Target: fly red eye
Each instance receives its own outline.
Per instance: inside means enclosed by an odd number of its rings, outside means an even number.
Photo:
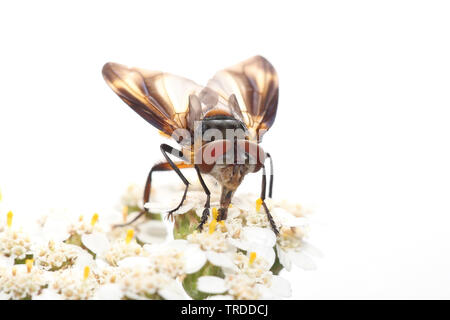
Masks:
[[[247,140],[239,140],[237,141],[238,145],[238,150],[241,150],[247,154],[248,154],[249,158],[249,163],[255,166],[253,172],[256,172],[260,170],[264,163],[265,159],[265,153],[262,147],[255,143]]]
[[[232,142],[227,140],[218,140],[203,145],[198,151],[195,155],[194,159],[195,163],[199,166],[201,172],[206,173],[210,172],[214,166],[219,160],[223,160],[223,156],[231,150],[233,146]]]

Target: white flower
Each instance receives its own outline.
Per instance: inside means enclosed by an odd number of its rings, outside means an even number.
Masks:
[[[301,205],[297,203],[292,203],[286,200],[284,200],[280,201],[274,202],[274,207],[278,207],[284,209],[296,217],[303,217],[308,214],[311,213],[307,210]]]
[[[272,207],[271,212],[278,225],[280,225],[284,227],[296,227],[303,226],[301,227],[307,226],[307,221],[305,217],[301,217],[295,216],[293,214],[281,207]]]
[[[259,256],[254,252],[248,253],[245,255],[241,252],[236,252],[235,256],[233,261],[237,267],[239,273],[243,273],[255,279],[259,283],[265,284],[269,283],[272,277],[272,272],[270,271],[271,265],[264,258]]]
[[[114,300],[123,299],[190,299],[187,293],[196,298],[197,290],[209,294],[207,299],[277,299],[289,297],[292,293],[289,282],[271,272],[277,253],[280,262],[288,271],[293,264],[309,270],[315,266],[311,256],[320,256],[318,250],[304,240],[307,227],[304,209],[298,205],[266,199],[266,203],[280,229],[280,236],[276,236],[271,228],[266,215],[255,195],[235,195],[226,220],[217,222],[220,191],[217,182],[207,181],[211,193],[211,214],[202,231],[195,231],[186,235],[197,218],[190,213],[202,214],[206,197],[200,183],[191,184],[184,206],[175,214],[181,214],[190,211],[189,217],[181,217],[189,225],[175,224],[173,235],[184,239],[173,240],[172,232],[164,222],[154,220],[138,223],[132,228],[110,228],[123,214],[93,215],[87,218],[81,216],[76,220],[67,219],[64,215],[50,216],[39,220],[34,227],[27,223],[27,233],[12,227],[12,212],[5,226],[0,225],[0,299],[35,299],[39,300],[80,299]],[[184,185],[180,184],[152,191],[152,201],[145,205],[154,213],[164,213],[177,206],[184,191]],[[138,210],[141,206],[142,187],[130,186],[122,200],[122,205]],[[18,259],[29,258],[26,265],[13,265]]]
[[[125,240],[119,239],[112,243],[109,250],[105,253],[105,257],[106,261],[112,265],[116,265],[118,261],[119,261],[127,257],[134,257],[144,255],[145,253],[142,247],[135,241],[131,241],[131,242],[127,244]]]
[[[179,287],[173,283],[177,281],[164,274],[156,273],[150,268],[142,266],[134,266],[133,268],[123,267],[122,269],[124,276],[119,282],[125,297],[131,299],[147,299],[170,298],[174,296],[179,296]]]
[[[111,243],[105,234],[100,232],[94,232],[81,235],[81,241],[84,246],[95,254],[97,259],[103,259],[113,266],[117,266],[119,261],[125,258],[146,255],[141,245],[138,244],[135,239],[132,239],[134,233],[133,229],[129,229],[125,238],[115,240]]]
[[[242,300],[271,299],[284,297],[285,298],[291,296],[291,289],[289,283],[284,279],[278,276],[272,277],[270,282],[265,284],[260,284],[253,278],[243,273],[226,275],[224,279],[213,276],[204,276],[199,278],[197,284],[197,289],[205,293],[218,294],[226,294],[219,297],[228,299],[231,298]]]
[[[51,283],[52,284],[48,287],[55,292],[60,295],[65,299],[76,300],[83,300],[90,299],[94,294],[98,287],[98,284],[93,274],[91,273],[86,276],[86,271],[77,268],[75,269],[66,269],[54,272]]]
[[[4,268],[0,268],[0,292],[5,295],[8,299],[32,299],[40,293],[48,283],[48,281],[44,271],[32,267],[31,270],[27,270],[27,266],[23,265],[15,265],[15,266]]]
[[[57,270],[61,268],[73,266],[78,257],[83,254],[81,248],[77,246],[68,244],[61,242],[56,242],[51,240],[46,244],[41,245],[33,250],[33,257],[37,266],[45,270]]]
[[[104,232],[106,228],[102,226],[102,224],[96,221],[100,219],[98,214],[93,214],[93,216],[88,219],[83,216],[79,216],[79,218],[75,221],[69,224],[68,229],[68,231],[71,236],[75,235],[79,235],[80,236],[86,234],[90,234],[96,232]],[[94,218],[95,215],[98,218]]]
[[[19,259],[25,259],[26,255],[31,253],[31,249],[32,243],[30,237],[26,234],[19,230],[11,228],[5,228],[5,230],[0,233],[0,254],[7,257],[11,257]]]
[[[241,235],[239,239],[229,239],[229,242],[238,248],[244,250],[248,252],[255,252],[259,257],[263,257],[271,267],[275,261],[276,256],[273,248],[276,242],[276,237],[274,233],[271,229],[266,228],[254,227],[244,227],[241,232]]]
[[[233,299],[248,300],[255,300],[261,298],[262,294],[260,289],[255,281],[249,277],[243,274],[237,275],[230,275],[223,279],[218,277],[212,276],[204,276],[199,278],[197,284],[197,289],[203,292],[213,294],[224,294],[233,297]]]
[[[203,251],[207,260],[214,265],[228,269],[234,270],[236,268],[232,261],[232,258],[236,250],[227,240],[227,234],[219,230],[217,230],[211,233],[209,230],[205,230],[202,232],[198,232],[196,231],[187,237],[187,241],[192,244],[197,244],[199,248]]]
[[[289,271],[293,262],[296,266],[305,270],[314,270],[316,266],[311,256],[321,257],[321,253],[315,248],[303,239],[304,235],[301,228],[296,227],[282,228],[279,239],[278,239],[276,248],[280,263]]]
[[[172,240],[161,244],[144,245],[144,248],[149,255],[149,258],[154,269],[160,272],[163,272],[174,277],[184,274],[189,274],[194,273],[201,269],[206,262],[206,254],[200,249],[199,245],[189,243],[185,240]]]

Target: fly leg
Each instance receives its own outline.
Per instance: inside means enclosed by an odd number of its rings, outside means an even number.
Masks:
[[[163,162],[154,165],[151,169],[148,175],[145,186],[143,198],[143,202],[144,204],[149,202],[152,182],[152,176],[153,172],[157,171],[169,171],[173,170],[172,166],[167,162]],[[130,221],[123,224],[116,225],[113,227],[123,227],[131,224],[136,221],[148,212],[146,208],[140,212]],[[176,162],[174,163],[179,169],[192,168],[193,166],[187,163],[183,162]]]
[[[266,153],[266,157],[269,158],[270,164],[270,173],[269,188],[269,192],[268,197],[271,198],[272,198],[273,182],[274,177],[273,170],[273,163],[271,155],[268,153]]]
[[[200,223],[197,228],[201,231],[204,225],[208,218],[210,213],[210,192],[205,183],[203,179],[199,169],[198,166],[195,166],[195,168],[197,172],[199,180],[207,196],[207,198],[202,215],[200,222]]]
[[[168,217],[172,219],[173,212],[179,209],[184,201],[185,200],[189,183],[179,169],[190,168],[194,166],[185,162],[174,162],[168,157],[167,153],[170,153],[186,161],[188,161],[182,155],[181,151],[177,150],[166,144],[162,144],[160,148],[163,154],[167,161],[162,163],[157,164],[152,167],[148,175],[145,186],[143,198],[143,204],[149,202],[150,198],[152,179],[152,175],[154,171],[167,171],[174,170],[178,175],[186,186],[182,199],[179,205],[174,209],[170,211]],[[123,227],[131,224],[147,213],[148,209],[144,209],[135,217],[130,221],[126,223],[117,225],[113,227]]]
[[[279,235],[279,232],[277,227],[269,210],[264,200],[265,200],[266,188],[266,171],[264,165],[262,168],[263,172],[262,179],[261,196],[260,197],[262,201],[262,206],[263,206],[272,229],[277,236]],[[270,194],[270,189],[269,192]]]
[[[173,221],[173,212],[177,211],[182,205],[185,201],[189,185],[189,182],[181,172],[174,162],[170,159],[169,154],[169,153],[185,161],[189,160],[184,157],[182,152],[166,144],[161,144],[160,149],[168,163],[171,167],[177,174],[185,185],[185,188],[184,193],[180,202],[178,206],[168,212],[167,218]]]

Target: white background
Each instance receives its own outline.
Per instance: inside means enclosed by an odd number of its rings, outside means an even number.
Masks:
[[[129,182],[143,183],[148,170],[154,162],[161,159],[159,144],[164,141],[155,130],[117,98],[102,80],[101,68],[107,61],[172,72],[203,83],[217,70],[260,53],[274,64],[280,76],[280,98],[277,120],[262,144],[275,157],[275,197],[301,202],[314,210],[311,240],[324,254],[315,272],[297,271],[285,275],[293,282],[294,298],[450,298],[450,156],[449,152],[450,64],[450,7],[445,1],[317,1],[299,2],[229,1],[62,2],[56,1],[3,2],[0,6],[0,185],[4,198],[3,209],[14,209],[18,215],[39,215],[52,208],[72,208],[84,213],[104,210],[113,206]],[[260,176],[248,178],[243,187],[258,192]],[[165,181],[170,174],[158,176]]]

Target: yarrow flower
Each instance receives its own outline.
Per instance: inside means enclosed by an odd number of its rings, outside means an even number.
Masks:
[[[25,259],[27,255],[31,253],[31,249],[32,243],[30,237],[26,234],[20,230],[9,228],[5,228],[2,232],[0,229],[0,254],[7,257],[13,257],[20,260]]]
[[[75,300],[85,300],[93,297],[95,293],[96,289],[98,289],[99,285],[95,277],[91,272],[89,267],[87,266],[83,269],[77,268],[58,271],[54,272],[53,278],[51,282],[50,287],[55,293],[61,295],[64,299]]]
[[[312,257],[320,257],[321,255],[320,251],[303,239],[305,235],[301,228],[297,227],[291,227],[289,228],[282,228],[280,234],[276,247],[279,260],[282,265],[289,271],[291,270],[292,263],[305,270],[314,270],[316,267],[315,263]]]
[[[32,299],[40,294],[44,288],[48,285],[48,280],[44,271],[31,267],[32,262],[30,259],[27,265],[17,265],[6,268],[0,268],[0,292],[3,296],[4,299]]]
[[[67,268],[75,264],[76,260],[80,256],[81,252],[81,248],[77,246],[72,245],[61,242],[56,242],[51,240],[47,243],[39,246],[33,251],[34,253],[33,257],[37,266],[45,270],[55,271],[63,268]]]
[[[132,267],[122,267],[125,276],[120,279],[119,284],[122,289],[124,297],[128,299],[179,299],[184,297],[184,293],[173,278],[164,273],[157,273],[154,269],[145,267],[145,266],[136,265]]]
[[[63,215],[46,216],[40,219],[26,233],[12,224],[13,214],[8,212],[5,216],[4,224],[0,224],[0,298],[7,299],[281,299],[291,296],[291,288],[289,282],[278,275],[282,269],[290,271],[293,265],[308,270],[315,268],[314,257],[321,254],[307,240],[308,222],[306,216],[307,211],[301,206],[284,201],[265,200],[281,233],[276,236],[261,205],[262,201],[252,194],[234,195],[226,221],[218,221],[218,209],[220,202],[220,192],[217,188],[217,184],[211,183],[211,213],[202,230],[197,229],[206,199],[200,184],[193,183],[181,208],[175,212],[173,225],[161,219],[164,214],[177,205],[184,191],[184,185],[172,185],[152,190],[152,201],[145,205],[148,211],[141,219],[126,227],[114,227],[113,224],[128,221],[128,213],[142,211],[144,205],[141,199],[143,188],[136,185],[129,186],[116,211],[77,216]]]

